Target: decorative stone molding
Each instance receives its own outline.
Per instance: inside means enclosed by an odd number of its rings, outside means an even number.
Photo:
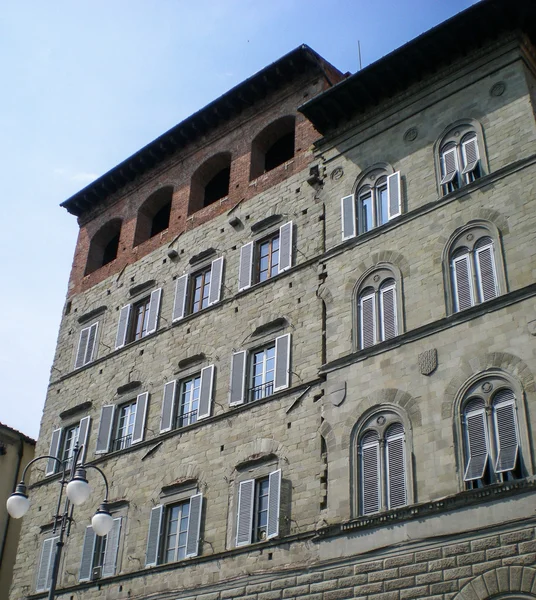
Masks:
[[[535,598],[536,588],[536,569],[530,567],[518,565],[520,566],[504,566],[489,570],[474,578],[465,585],[458,594],[454,596],[453,600],[483,600],[503,594],[505,595],[515,594],[515,597],[519,598],[518,594],[522,594],[526,598]]]

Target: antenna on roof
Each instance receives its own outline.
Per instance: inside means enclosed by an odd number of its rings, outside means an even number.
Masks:
[[[358,39],[358,48],[359,66],[359,70],[363,69],[362,68],[361,53],[360,42]]]

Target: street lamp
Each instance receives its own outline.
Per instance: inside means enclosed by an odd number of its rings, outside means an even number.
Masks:
[[[49,591],[48,600],[54,600],[58,573],[62,550],[64,545],[64,536],[69,537],[73,515],[74,507],[83,504],[92,492],[86,477],[87,469],[93,469],[99,472],[105,483],[105,498],[92,519],[92,526],[96,535],[101,536],[107,535],[113,527],[113,519],[108,508],[108,498],[109,488],[107,479],[102,470],[94,465],[76,465],[83,449],[83,445],[75,448],[73,457],[66,461],[62,461],[56,457],[48,455],[39,456],[30,461],[24,470],[21,479],[12,495],[8,499],[6,505],[9,515],[16,519],[23,517],[27,512],[30,506],[25,479],[28,468],[37,461],[44,459],[58,461],[62,470],[62,476],[59,482],[61,486],[59,494],[52,533],[60,532],[57,542]],[[66,487],[66,496],[62,512],[60,513],[64,487]],[[68,468],[72,460],[73,469]],[[70,471],[68,480],[66,475]]]

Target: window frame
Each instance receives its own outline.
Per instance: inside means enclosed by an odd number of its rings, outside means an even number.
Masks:
[[[49,455],[58,458],[63,463],[72,459],[74,455],[74,448],[78,444],[83,447],[78,459],[78,464],[84,463],[87,452],[87,445],[91,427],[91,416],[85,416],[77,421],[73,421],[58,428],[52,431]],[[61,472],[59,463],[55,460],[49,459],[45,468],[45,476],[51,476]],[[65,454],[67,437],[70,432],[76,432],[75,438],[71,438],[72,442],[69,447],[68,454]],[[66,466],[66,470],[72,469],[70,464]]]
[[[136,421],[137,406],[138,402],[137,399],[133,399],[116,406],[114,417],[113,434],[111,442],[111,452],[122,450],[131,447],[135,423]],[[124,416],[128,416],[129,421],[126,426],[121,424]],[[119,435],[126,429],[127,433],[131,429],[131,434]],[[128,411],[127,415],[123,415],[123,411]]]
[[[58,535],[51,536],[49,535],[42,540],[39,555],[39,562],[37,563],[37,567],[35,579],[35,593],[45,592],[50,590],[55,559],[55,554],[58,550],[56,546],[60,536]],[[40,579],[44,577],[45,581],[40,586]],[[43,563],[46,559],[47,564],[45,568]],[[47,544],[51,545],[49,549],[47,549]],[[48,551],[48,557],[45,556]]]
[[[114,576],[120,571],[120,565],[121,541],[124,535],[125,524],[124,524],[126,512],[124,508],[117,511],[114,510],[113,517],[114,522],[111,531],[104,536],[99,536],[95,534],[91,525],[86,527],[82,549],[78,579],[79,582],[93,581]]]
[[[92,324],[82,328],[80,332],[75,354],[74,367],[75,370],[79,369],[89,364],[95,360],[97,356],[99,337],[99,321],[92,322]]]
[[[145,294],[139,298],[135,299],[130,303],[125,305],[120,309],[115,342],[115,350],[120,349],[130,344],[140,340],[156,332],[158,328],[162,295],[162,288],[157,288],[151,291],[149,295]],[[140,308],[144,306],[141,331],[137,334],[139,315],[137,319],[135,312],[136,308]]]
[[[249,355],[247,381],[248,379],[247,396],[247,402],[250,403],[270,396],[274,394],[275,370],[275,349],[276,345],[274,341],[258,348],[250,350]],[[256,366],[260,364],[263,366],[260,374],[256,376]],[[255,380],[259,375],[261,379],[261,383],[254,386]],[[257,357],[262,357],[262,362],[257,362]],[[272,368],[268,370],[268,365],[271,360]],[[267,379],[267,373],[271,373],[271,379]],[[273,350],[272,357],[268,354]],[[259,391],[260,395],[256,396]]]

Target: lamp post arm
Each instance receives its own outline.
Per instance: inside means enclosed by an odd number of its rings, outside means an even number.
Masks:
[[[56,457],[51,455],[42,455],[31,460],[25,467],[22,474],[20,483],[24,485],[27,471],[31,465],[40,460],[45,459],[49,460],[50,459],[54,460],[59,463],[62,468],[63,475],[62,479],[65,480],[66,466],[63,461]]]
[[[108,502],[109,490],[109,485],[106,477],[103,471],[98,467],[90,464],[91,465],[84,465],[85,470],[86,469],[93,469],[99,472],[101,475],[104,481],[105,487],[105,493],[104,502]]]

